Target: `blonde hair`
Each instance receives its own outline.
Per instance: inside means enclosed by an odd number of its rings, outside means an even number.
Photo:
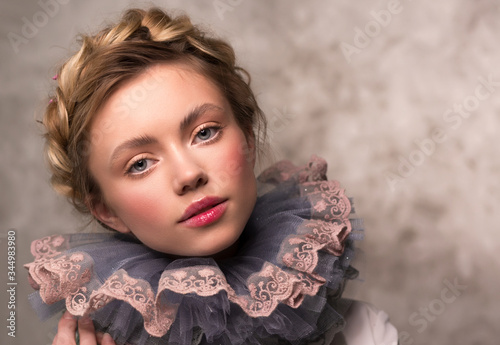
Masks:
[[[67,197],[79,212],[88,213],[93,204],[101,198],[99,187],[93,179],[87,168],[88,148],[90,141],[88,128],[94,114],[120,85],[143,72],[149,67],[161,63],[185,63],[215,83],[228,100],[240,128],[245,132],[246,136],[255,138],[256,149],[261,150],[260,142],[264,140],[266,120],[249,85],[250,79],[247,71],[235,65],[235,55],[231,46],[222,40],[210,37],[192,24],[187,16],[172,17],[156,7],[148,10],[134,9],[127,10],[117,24],[106,28],[92,36],[82,35],[81,40],[81,48],[60,67],[57,74],[57,87],[44,115],[42,122],[46,130],[46,154],[52,174],[51,181],[53,188],[59,193]]]

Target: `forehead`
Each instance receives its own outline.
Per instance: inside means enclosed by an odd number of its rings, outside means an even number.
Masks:
[[[187,64],[169,64],[153,65],[134,77],[120,84],[100,107],[94,115],[90,126],[91,130],[100,125],[104,118],[109,118],[105,121],[126,121],[136,114],[142,114],[151,116],[159,110],[168,111],[170,115],[180,111],[189,111],[191,107],[208,100],[222,104],[227,105],[227,100],[216,85],[209,79]]]
[[[128,80],[118,87],[111,97],[117,93],[128,96],[133,101],[139,102],[148,97],[148,95],[154,95],[159,92],[170,92],[166,96],[170,95],[175,96],[186,92],[197,93],[208,93],[219,98],[223,96],[221,91],[214,82],[207,77],[192,66],[185,63],[165,63],[152,65],[136,76]]]

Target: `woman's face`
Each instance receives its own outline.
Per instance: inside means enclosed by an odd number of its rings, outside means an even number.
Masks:
[[[236,121],[229,104],[218,88],[207,79],[189,68],[173,65],[159,65],[150,68],[139,76],[124,84],[109,98],[95,116],[90,128],[91,137],[89,163],[89,171],[100,187],[103,201],[94,207],[93,214],[105,224],[120,232],[131,232],[146,245],[153,249],[174,255],[189,256],[205,256],[215,254],[231,246],[239,237],[253,209],[256,198],[256,184],[253,170],[255,157],[253,137],[249,136],[249,140]]]

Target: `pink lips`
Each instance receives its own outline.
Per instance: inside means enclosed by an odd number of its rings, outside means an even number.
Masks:
[[[226,200],[216,197],[205,197],[200,200],[189,205],[185,211],[179,222],[191,227],[201,227],[212,223],[218,220],[224,213],[227,207]]]

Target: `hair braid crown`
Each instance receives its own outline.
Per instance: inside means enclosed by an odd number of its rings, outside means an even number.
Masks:
[[[78,211],[88,214],[93,203],[100,198],[100,189],[88,170],[87,161],[92,138],[89,138],[89,128],[92,117],[116,88],[124,81],[140,74],[149,66],[160,63],[179,62],[190,64],[219,87],[228,100],[239,124],[242,129],[253,136],[253,128],[257,128],[258,133],[265,137],[265,119],[249,86],[248,73],[235,64],[235,55],[231,46],[224,41],[210,36],[192,24],[188,16],[183,15],[172,17],[156,7],[148,10],[132,9],[127,10],[116,25],[110,25],[94,35],[81,35],[79,40],[81,45],[79,50],[59,68],[55,93],[47,107],[42,122],[46,130],[46,157],[52,173],[51,182],[55,190],[69,199]]]

